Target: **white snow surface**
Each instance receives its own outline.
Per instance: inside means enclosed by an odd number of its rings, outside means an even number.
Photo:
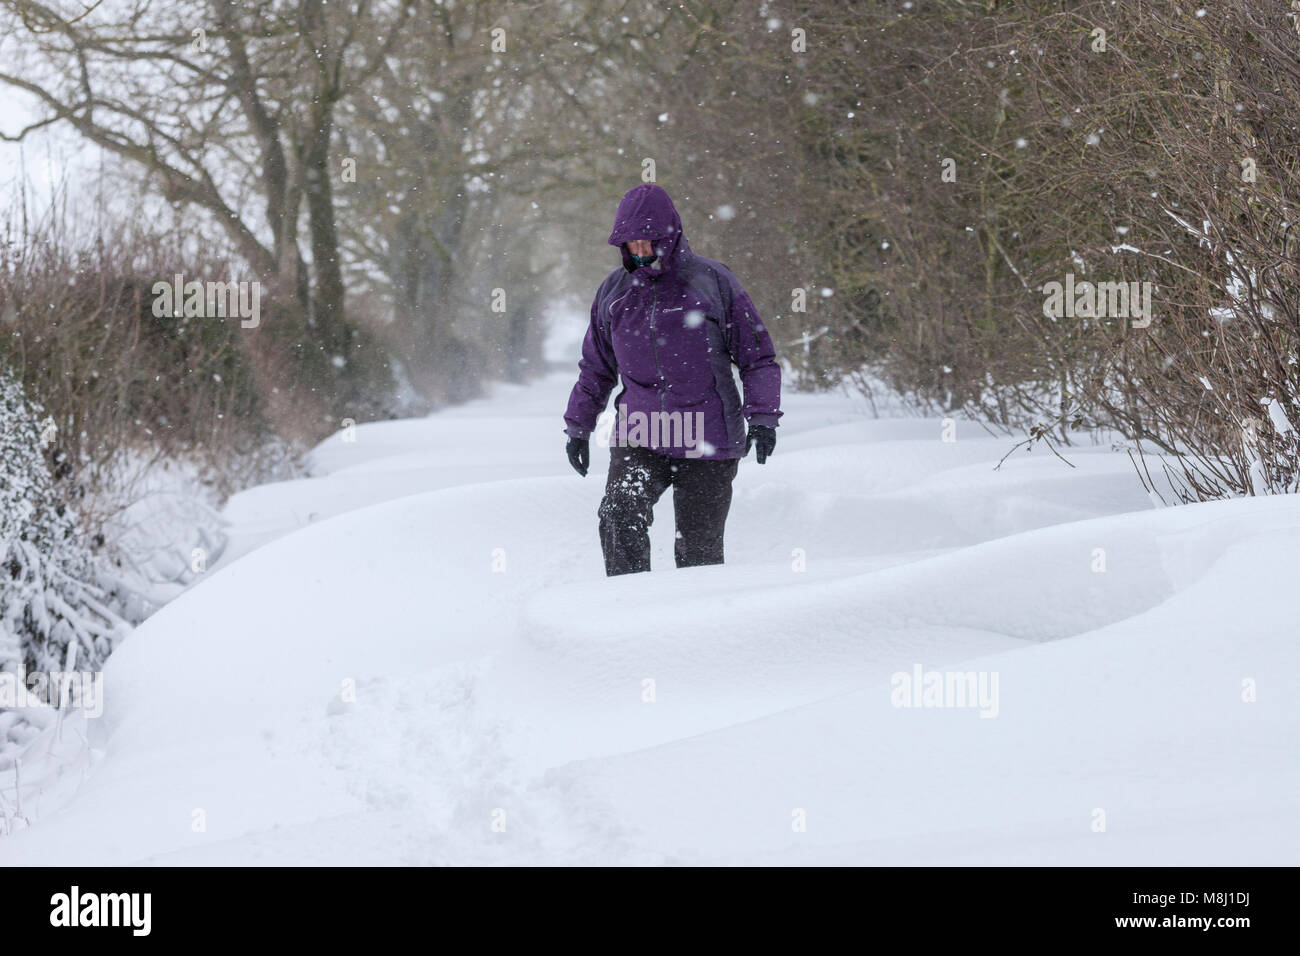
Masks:
[[[11,835],[0,840],[0,864],[1290,864],[1300,863],[1300,587],[1300,498],[1288,495],[1154,510],[1125,456],[1097,446],[1072,452],[1073,470],[1041,450],[992,468],[1010,444],[962,421],[950,443],[937,419],[868,420],[858,402],[836,395],[788,395],[776,453],[766,465],[742,462],[728,525],[726,566],[673,569],[671,494],[658,504],[652,573],[605,579],[595,527],[608,453],[593,444],[591,475],[582,481],[566,465],[560,419],[572,377],[565,373],[422,419],[364,425],[317,448],[311,478],[257,487],[228,502],[230,545],[219,564],[137,630],[107,663],[103,717],[67,716],[33,741],[15,777],[0,777]],[[976,707],[897,707],[893,675],[917,669],[997,676],[995,717]]]

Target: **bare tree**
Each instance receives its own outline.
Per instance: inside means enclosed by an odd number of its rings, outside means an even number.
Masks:
[[[143,169],[167,201],[203,212],[268,288],[283,325],[277,340],[297,355],[297,375],[333,409],[359,410],[368,380],[378,372],[364,336],[347,320],[338,233],[332,152],[340,103],[360,94],[405,36],[421,0],[328,5],[321,0],[259,0],[253,3],[145,4],[69,17],[33,0],[3,0],[0,9],[24,42],[0,72],[0,81],[32,95],[46,115],[17,136],[56,122],[68,124],[89,141]]]

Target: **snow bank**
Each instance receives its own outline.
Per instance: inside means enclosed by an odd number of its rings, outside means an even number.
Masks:
[[[1300,846],[1294,732],[1300,712],[1293,563],[1300,552],[1300,499],[1275,497],[1152,511],[1126,457],[1093,448],[1076,454],[1074,471],[1050,456],[1021,456],[992,471],[1005,446],[965,424],[945,443],[937,420],[864,421],[848,398],[792,395],[776,456],[764,467],[743,463],[729,524],[727,566],[674,571],[670,501],[660,503],[652,574],[604,579],[594,527],[605,462],[598,447],[586,482],[567,472],[558,418],[568,381],[559,377],[423,420],[366,425],[317,449],[312,479],[252,489],[228,505],[232,547],[215,571],[144,624],[107,665],[105,716],[38,739],[24,773],[23,806],[33,824],[0,843],[2,863],[375,863],[1294,863]],[[995,706],[897,707],[900,676],[968,672],[996,689]]]

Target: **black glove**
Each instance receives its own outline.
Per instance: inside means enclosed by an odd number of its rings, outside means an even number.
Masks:
[[[764,464],[768,456],[772,455],[776,444],[776,431],[774,427],[755,424],[750,424],[748,432],[746,450],[746,455],[748,455],[750,448],[757,445],[757,460],[758,464]]]
[[[589,445],[588,439],[570,437],[567,443],[566,450],[570,464],[581,476],[586,477],[590,460]]]

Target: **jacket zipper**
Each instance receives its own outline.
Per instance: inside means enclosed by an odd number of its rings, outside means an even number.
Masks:
[[[666,414],[666,410],[663,377],[657,347],[657,336],[655,324],[655,318],[657,310],[658,285],[656,281],[650,321],[650,328],[652,340],[652,346],[655,359],[656,371],[659,377],[659,387],[661,402],[661,414]]]

